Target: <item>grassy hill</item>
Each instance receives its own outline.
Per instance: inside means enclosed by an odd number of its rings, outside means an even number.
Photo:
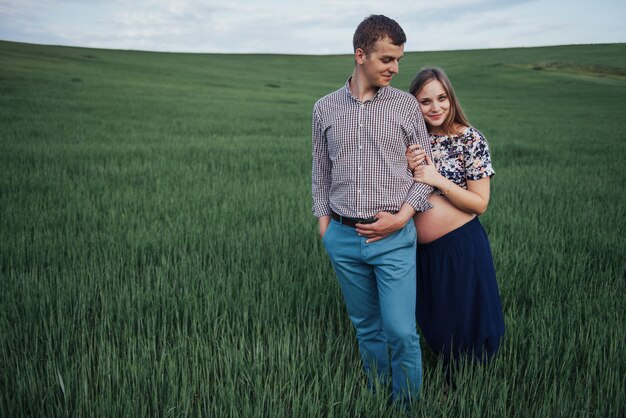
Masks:
[[[0,416],[395,416],[383,395],[373,396],[366,390],[353,334],[331,266],[317,236],[310,198],[311,110],[314,101],[344,84],[353,67],[351,56],[175,54],[57,47],[0,42]],[[471,122],[485,134],[491,145],[495,168],[490,209],[481,219],[491,238],[508,333],[498,356],[490,366],[462,369],[457,389],[444,397],[441,365],[424,344],[424,388],[415,416],[624,416],[626,407],[626,351],[624,340],[626,241],[626,136],[621,125],[626,109],[626,44],[407,53],[392,85],[406,90],[412,75],[425,65],[443,66],[450,77]]]

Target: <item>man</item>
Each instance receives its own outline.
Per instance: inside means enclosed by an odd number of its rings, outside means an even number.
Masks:
[[[396,21],[381,15],[371,15],[358,25],[353,39],[355,66],[353,72],[344,87],[320,99],[314,106],[312,135],[313,149],[312,189],[314,215],[319,218],[319,231],[336,273],[351,321],[355,328],[362,362],[372,389],[376,376],[384,383],[389,380],[390,367],[393,397],[405,402],[418,397],[422,377],[421,354],[415,322],[416,276],[416,237],[412,214],[431,208],[426,197],[433,191],[430,186],[413,182],[407,167],[405,149],[411,144],[420,144],[430,156],[428,135],[415,97],[389,86],[404,52],[405,34]],[[388,346],[391,350],[391,368],[389,365]]]

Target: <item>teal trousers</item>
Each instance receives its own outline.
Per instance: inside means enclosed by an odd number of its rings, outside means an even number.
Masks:
[[[414,223],[410,220],[404,228],[381,240],[367,244],[366,238],[358,236],[354,228],[332,220],[322,239],[338,279],[349,316],[356,332],[360,355],[371,389],[377,377],[382,383],[389,382],[390,374],[394,400],[409,401],[416,400],[421,386],[422,374],[421,352],[415,318],[416,290],[416,236]]]

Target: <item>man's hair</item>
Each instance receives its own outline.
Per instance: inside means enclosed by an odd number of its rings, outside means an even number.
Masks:
[[[361,48],[367,56],[372,51],[376,42],[387,37],[391,40],[392,44],[399,46],[403,45],[406,41],[406,36],[403,30],[396,21],[383,15],[370,15],[359,24],[353,36],[353,45],[355,53],[358,48]]]

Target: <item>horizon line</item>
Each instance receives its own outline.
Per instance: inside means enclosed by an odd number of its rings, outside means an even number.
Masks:
[[[146,53],[169,54],[206,55],[269,55],[292,56],[318,57],[331,56],[352,56],[354,53],[327,53],[311,54],[276,52],[202,52],[180,51],[167,51],[140,49],[126,49],[85,46],[54,44],[46,44],[0,39],[0,42],[37,46],[97,50]],[[600,45],[617,45],[626,44],[626,42],[591,42],[589,43],[555,44],[543,45],[520,46],[502,47],[445,49],[439,50],[418,50],[404,51],[405,53],[425,53],[481,51],[497,50],[520,49],[548,48],[559,47],[593,46]]]

